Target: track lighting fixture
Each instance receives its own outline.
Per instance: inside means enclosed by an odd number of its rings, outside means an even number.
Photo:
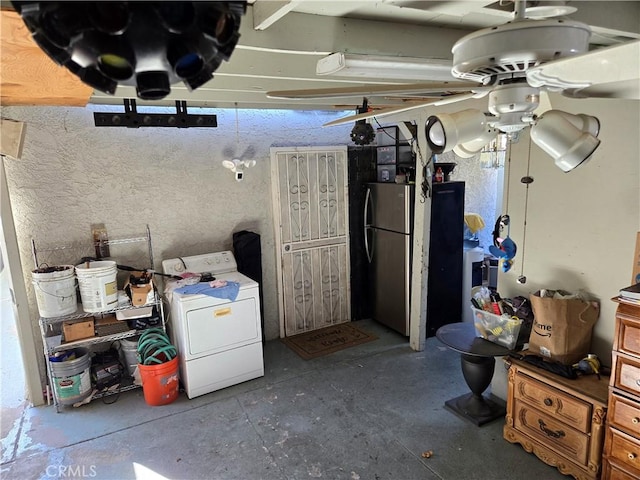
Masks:
[[[114,94],[118,85],[131,85],[136,87],[137,97],[146,100],[159,100],[170,94],[170,85],[182,81],[189,90],[195,90],[213,77],[213,73],[224,60],[228,60],[239,39],[240,18],[246,11],[246,1],[221,1],[199,2],[195,1],[139,2],[116,1],[112,2],[88,1],[78,2],[12,1],[13,6],[21,16],[39,47],[57,63],[67,68],[86,84],[105,93]]]
[[[176,113],[160,113],[138,112],[135,99],[123,99],[124,110],[122,113],[112,112],[94,112],[94,122],[96,127],[126,127],[130,128],[153,127],[169,127],[186,128],[217,127],[217,116],[214,114],[202,114],[204,113],[191,114],[187,112],[187,102],[183,100],[175,102],[176,108]]]
[[[601,142],[597,137],[599,133],[600,124],[596,117],[581,114],[575,115],[557,110],[550,110],[538,117],[531,128],[531,140],[555,160],[555,164],[566,173],[588,161]]]

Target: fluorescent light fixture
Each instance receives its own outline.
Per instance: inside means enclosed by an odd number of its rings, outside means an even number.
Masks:
[[[457,80],[451,73],[452,64],[451,60],[421,58],[347,54],[338,52],[318,60],[315,74],[367,78],[378,78],[445,81]]]
[[[451,151],[464,158],[469,158],[481,151],[483,147],[496,137],[498,131],[490,126],[483,112],[473,109],[468,109],[452,114],[445,114],[433,115],[428,118],[425,125],[425,131],[428,144],[433,153],[438,154]]]
[[[601,142],[597,137],[599,133],[600,123],[596,117],[581,114],[575,115],[557,110],[550,110],[539,116],[531,129],[531,140],[554,159],[556,165],[565,172],[569,172],[578,166],[588,161]]]

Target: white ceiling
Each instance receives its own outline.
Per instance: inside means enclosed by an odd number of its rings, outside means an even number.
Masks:
[[[353,86],[360,85],[363,81],[341,77],[316,76],[315,71],[317,60],[332,52],[451,59],[451,47],[461,37],[477,29],[499,25],[508,22],[512,17],[513,1],[489,2],[483,0],[457,1],[385,0],[380,1],[314,0],[252,0],[242,21],[240,41],[229,61],[220,67],[211,81],[191,93],[181,84],[174,85],[170,96],[160,102],[147,103],[173,105],[176,99],[187,100],[188,105],[226,108],[236,106],[243,108],[353,109],[362,102],[362,97],[335,99],[287,101],[267,98],[265,91],[277,90]],[[563,3],[578,8],[569,18],[587,23],[592,27],[591,47],[596,48],[640,38],[640,1],[584,1]],[[134,87],[119,87],[114,97],[97,91],[92,98],[93,103],[121,103],[121,98],[136,98]],[[374,83],[413,83],[417,80],[378,79]],[[375,102],[379,105],[397,104],[397,99],[376,97]],[[528,6],[542,7],[543,2],[527,2]]]

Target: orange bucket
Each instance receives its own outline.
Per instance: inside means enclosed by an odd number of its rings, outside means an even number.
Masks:
[[[178,357],[176,356],[171,360],[162,364],[148,365],[138,364],[138,367],[142,382],[144,397],[147,404],[153,406],[159,406],[171,403],[178,397],[179,386]]]

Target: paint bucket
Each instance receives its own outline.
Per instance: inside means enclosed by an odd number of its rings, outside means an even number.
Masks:
[[[39,313],[41,317],[54,317],[66,315],[76,312],[77,308],[76,282],[75,278],[73,265],[60,265],[62,266],[44,267],[32,271],[32,282],[34,286]]]
[[[94,261],[87,264],[77,265],[75,269],[78,280],[83,310],[90,313],[106,311],[117,307],[117,266],[115,261]]]
[[[92,390],[91,386],[90,367],[91,363],[88,349],[77,348],[67,353],[73,352],[75,354],[73,359],[61,361],[54,361],[53,357],[50,358],[50,364],[56,396],[59,404],[66,405],[71,405],[85,399],[90,395]]]
[[[144,397],[147,404],[153,406],[159,406],[171,403],[178,397],[179,384],[178,359],[176,355],[172,360],[160,364],[148,365],[138,364],[138,368],[141,376]]]
[[[133,376],[138,365],[137,349],[139,336],[135,336],[127,339],[120,339],[120,349],[122,357],[123,364],[125,365],[129,375],[133,377]]]

